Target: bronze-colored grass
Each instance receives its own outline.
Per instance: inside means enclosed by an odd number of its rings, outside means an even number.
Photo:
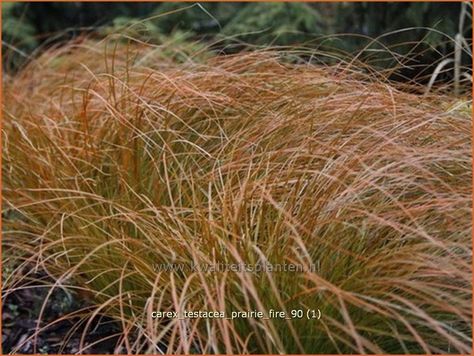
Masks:
[[[46,271],[56,282],[51,288],[67,288],[84,292],[96,308],[79,311],[84,334],[82,352],[89,352],[84,339],[103,314],[119,320],[123,331],[117,350],[139,353],[471,353],[471,117],[469,101],[434,93],[423,96],[410,94],[377,75],[367,74],[355,63],[324,66],[291,63],[284,52],[267,50],[227,56],[198,53],[178,63],[163,56],[163,48],[116,42],[107,44],[88,41],[48,51],[4,84],[3,123],[3,150],[4,264],[16,266],[5,282],[6,294],[22,287],[36,270]],[[184,310],[267,311],[320,310],[322,319],[153,319],[150,312]],[[304,272],[274,272],[157,270],[158,265],[262,263],[304,265]],[[40,317],[32,342],[45,326]]]

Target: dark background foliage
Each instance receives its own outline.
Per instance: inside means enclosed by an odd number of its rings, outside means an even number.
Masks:
[[[151,37],[183,32],[195,39],[225,39],[220,42],[221,50],[234,52],[253,45],[293,46],[297,44],[310,48],[326,49],[330,48],[354,54],[369,44],[373,38],[395,31],[396,32],[379,38],[380,43],[372,43],[368,52],[359,57],[383,68],[393,67],[397,63],[392,52],[396,52],[410,68],[399,71],[400,77],[426,77],[442,59],[452,55],[454,44],[452,39],[459,31],[461,2],[428,3],[241,3],[237,2],[191,3],[145,3],[141,2],[105,3],[68,3],[41,2],[37,3],[3,3],[3,39],[4,61],[8,59],[7,69],[16,67],[35,50],[98,29],[114,30],[135,19],[151,18],[146,25]],[[471,21],[468,17],[461,32],[470,44],[470,26]],[[465,55],[462,62],[468,66],[472,59]],[[157,16],[165,13],[169,15]]]

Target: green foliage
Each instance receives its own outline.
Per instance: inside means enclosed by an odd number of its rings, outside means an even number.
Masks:
[[[234,17],[224,28],[223,34],[229,36],[236,36],[245,42],[253,43],[261,45],[266,45],[270,44],[279,45],[288,45],[303,41],[307,38],[307,34],[313,34],[321,33],[322,29],[320,26],[321,20],[317,10],[309,5],[304,3],[255,3],[247,6]]]
[[[208,58],[211,53],[207,45],[201,42],[192,40],[192,33],[176,30],[168,34],[163,34],[160,29],[154,22],[145,20],[140,20],[132,18],[121,17],[114,19],[112,24],[101,29],[100,33],[105,36],[112,35],[111,39],[113,38],[121,42],[126,42],[130,43],[134,39],[153,45],[157,45],[152,57],[150,58],[154,61],[158,60],[171,61],[175,63],[185,63],[192,55],[194,61],[200,61]],[[149,59],[142,59],[142,64],[149,63]]]
[[[159,42],[158,37],[175,33],[186,33],[189,38],[211,40],[226,38],[224,42],[219,42],[220,49],[230,53],[245,48],[246,44],[263,46],[304,44],[308,47],[326,51],[334,51],[355,54],[368,47],[358,58],[381,69],[399,67],[401,58],[405,65],[398,78],[404,80],[433,72],[437,64],[452,53],[455,47],[451,38],[458,32],[461,3],[340,3],[334,4],[312,3],[240,3],[234,2],[188,3],[167,2],[163,3],[51,3],[17,3],[5,4],[3,13],[4,51],[8,56],[8,61],[17,67],[39,44],[44,48],[53,43],[69,39],[88,31],[98,32],[102,35],[116,32],[120,29],[126,30],[126,34],[153,43]],[[469,44],[471,40],[470,26],[464,26],[464,36]],[[463,56],[463,65],[470,66],[470,56]],[[6,50],[12,46],[20,51]],[[377,43],[372,40],[382,35]],[[385,36],[390,31],[397,32]],[[324,41],[314,41],[322,37]]]
[[[121,16],[114,19],[111,24],[100,29],[100,33],[106,36],[115,33],[119,33],[124,36],[128,36],[144,40],[153,42],[160,35],[160,31],[158,27],[153,23],[149,21],[145,21],[134,18],[124,17],[126,16]]]
[[[19,3],[2,3],[2,31],[3,39],[9,43],[28,48],[33,48],[37,45],[37,41],[34,36],[35,34],[35,29],[32,24],[24,20],[18,12],[19,7]]]
[[[246,7],[246,4],[238,3],[225,3],[227,2],[196,4],[192,5],[180,3],[167,2],[160,5],[155,11],[153,16],[160,16],[151,20],[165,33],[170,33],[177,30],[187,31],[197,35],[216,34],[242,9]]]
[[[2,47],[4,64],[8,69],[12,67],[17,66],[25,61],[29,54],[38,46],[38,42],[35,36],[36,35],[36,31],[33,25],[29,22],[25,20],[22,12],[20,3],[2,3]]]

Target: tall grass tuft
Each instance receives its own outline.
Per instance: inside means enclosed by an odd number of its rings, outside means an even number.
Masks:
[[[471,101],[430,92],[424,96],[405,92],[379,75],[356,65],[316,66],[288,61],[296,53],[270,50],[223,56],[202,52],[182,53],[179,62],[164,54],[170,49],[108,40],[97,43],[88,40],[48,51],[4,83],[3,124],[3,263],[15,269],[4,278],[5,294],[28,285],[35,271],[44,271],[56,281],[51,287],[80,291],[95,306],[80,314],[83,337],[81,351],[87,353],[86,336],[104,314],[119,321],[123,332],[116,350],[137,353],[472,353],[471,271]],[[271,309],[287,312],[304,310],[302,318],[152,318],[154,311],[226,311],[261,311],[268,317]],[[191,267],[244,264],[251,266],[266,264],[302,267],[298,271],[200,270]],[[45,327],[40,315],[36,329],[26,341],[33,341]],[[308,310],[322,313],[320,319],[305,318]]]

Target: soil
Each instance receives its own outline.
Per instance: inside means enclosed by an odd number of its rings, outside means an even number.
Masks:
[[[3,354],[11,353],[32,354],[77,354],[80,350],[80,343],[85,323],[77,324],[80,320],[79,316],[64,319],[49,326],[37,336],[35,345],[33,336],[37,327],[37,323],[43,303],[51,287],[35,287],[31,288],[20,289],[8,294],[4,292],[2,296],[2,344]],[[124,351],[115,348],[119,340],[120,330],[118,323],[110,319],[102,318],[99,324],[93,326],[87,334],[83,346],[92,345],[83,351],[88,354],[106,354],[120,353]],[[75,293],[55,288],[50,297],[43,314],[41,328],[62,317],[90,306],[88,302]],[[45,276],[39,276],[44,280]]]

